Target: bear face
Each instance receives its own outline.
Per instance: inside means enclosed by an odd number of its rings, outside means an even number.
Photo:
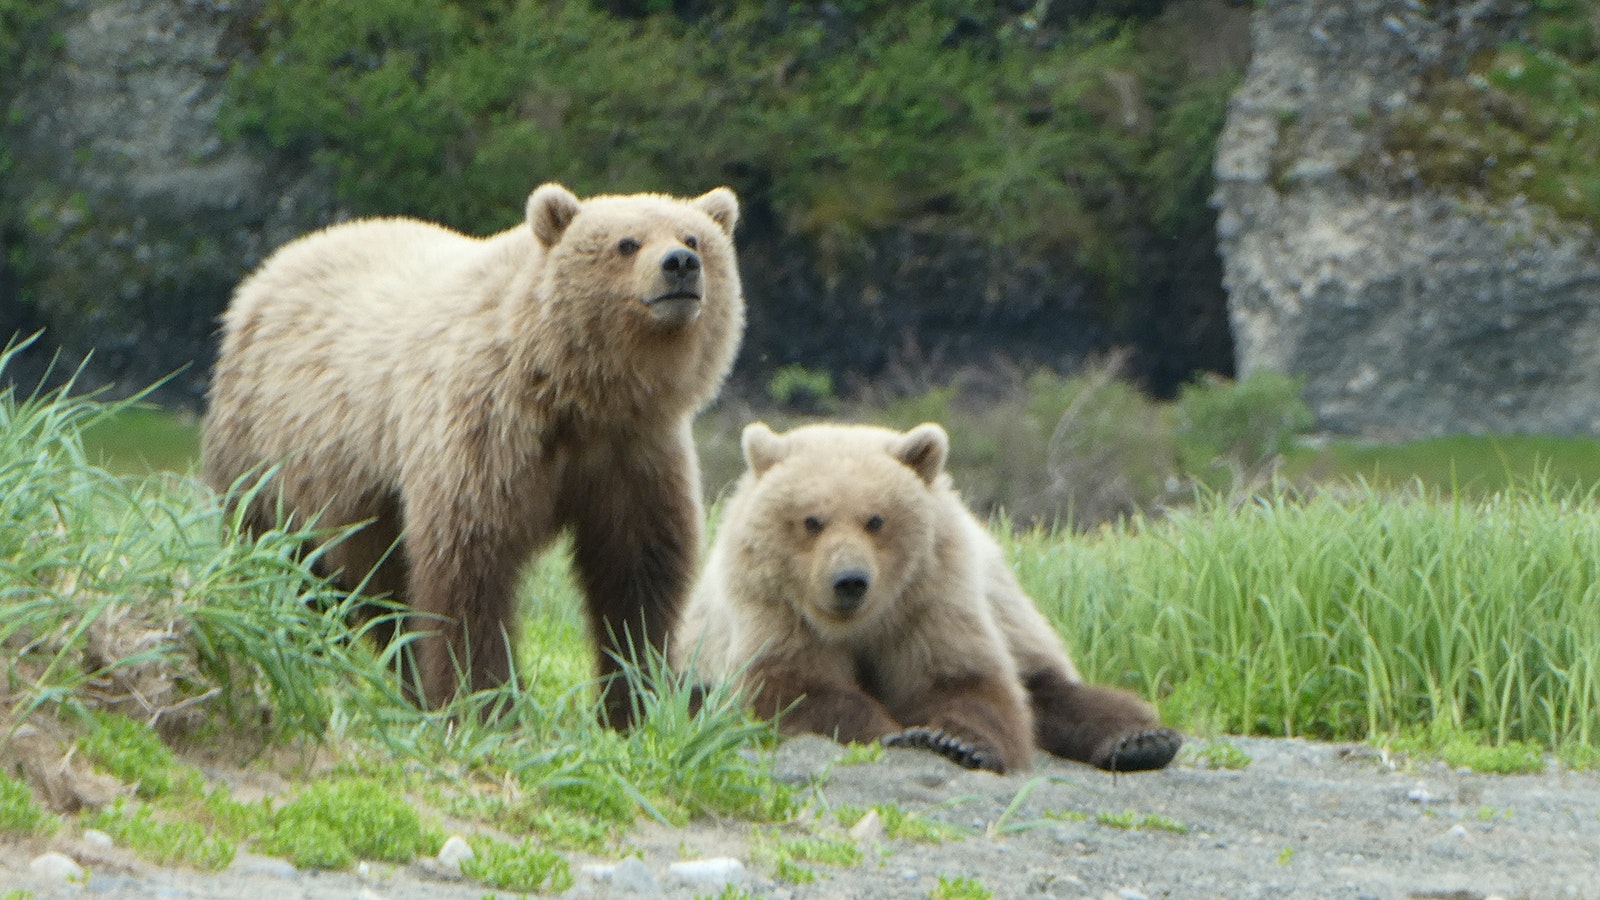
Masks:
[[[569,336],[577,353],[604,347],[611,357],[627,359],[646,387],[692,387],[693,381],[719,381],[731,363],[731,353],[717,351],[735,346],[743,326],[743,308],[732,236],[739,213],[734,193],[722,187],[689,201],[659,195],[597,196],[582,201],[561,185],[545,184],[534,191],[528,200],[527,221],[545,254],[543,298],[551,298],[543,312],[552,322],[548,330]],[[683,372],[684,359],[705,361],[693,371]]]
[[[794,611],[820,634],[838,639],[883,625],[883,618],[905,612],[901,599],[934,552],[936,512],[932,488],[941,473],[947,445],[943,430],[931,428],[891,437],[877,429],[848,432],[844,439],[855,451],[821,456],[808,452],[807,441],[818,435],[802,431],[781,437],[759,422],[744,431],[743,446],[752,481],[746,520],[762,524],[759,540],[751,541],[749,562],[783,585],[781,593],[794,607]]]

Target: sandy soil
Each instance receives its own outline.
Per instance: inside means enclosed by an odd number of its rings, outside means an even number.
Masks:
[[[894,804],[971,830],[971,837],[931,845],[864,834],[865,862],[845,869],[815,864],[816,882],[797,886],[775,881],[770,863],[751,856],[751,828],[747,823],[702,821],[682,830],[643,825],[630,840],[641,860],[606,878],[584,868],[617,861],[573,858],[577,882],[567,896],[715,896],[717,885],[684,885],[669,867],[684,860],[730,858],[743,864],[740,886],[752,896],[779,898],[927,898],[943,876],[975,878],[997,898],[1283,897],[1306,898],[1600,898],[1600,773],[1553,770],[1534,776],[1499,776],[1452,770],[1440,763],[1392,761],[1368,747],[1287,740],[1233,739],[1254,760],[1241,770],[1209,770],[1187,753],[1167,771],[1119,777],[1045,758],[1031,772],[1003,777],[963,770],[925,752],[895,749],[875,764],[837,766],[839,747],[818,738],[787,741],[779,753],[779,774],[796,783],[818,782],[814,811],[840,804]],[[493,892],[470,882],[441,878],[432,862],[403,867],[374,866],[364,873],[297,872],[281,861],[243,855],[226,873],[208,874],[147,866],[118,848],[92,848],[70,832],[45,843],[0,845],[0,887],[32,889],[36,897],[305,898],[481,898]],[[52,884],[29,874],[29,862],[48,850],[67,854],[90,870],[85,885]],[[1095,822],[1097,813],[1156,814],[1187,828],[1184,834],[1162,828],[1124,829]]]

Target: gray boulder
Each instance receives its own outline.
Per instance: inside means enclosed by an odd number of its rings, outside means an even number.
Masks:
[[[1232,102],[1216,156],[1218,235],[1240,376],[1260,369],[1300,375],[1319,426],[1330,431],[1393,438],[1485,432],[1600,433],[1600,244],[1591,230],[1518,198],[1506,201],[1432,187],[1407,170],[1408,160],[1385,149],[1377,122],[1418,99],[1426,78],[1461,77],[1471,53],[1512,37],[1528,4],[1501,0],[1449,4],[1399,3],[1380,0],[1269,0],[1256,11],[1253,62]]]

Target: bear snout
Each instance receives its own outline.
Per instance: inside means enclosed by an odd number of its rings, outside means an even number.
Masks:
[[[859,608],[870,585],[870,574],[861,568],[852,568],[835,573],[832,585],[834,597],[834,605],[837,612],[844,614],[852,613]]]
[[[680,247],[667,252],[662,258],[660,264],[663,272],[669,280],[681,280],[693,278],[697,278],[701,265],[700,257],[694,251]]]
[[[686,248],[678,247],[667,252],[660,258],[651,295],[645,302],[658,321],[670,325],[685,325],[699,316],[702,292],[702,260],[698,254]]]

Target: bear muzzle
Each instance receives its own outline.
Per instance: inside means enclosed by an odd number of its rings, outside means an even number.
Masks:
[[[698,316],[701,310],[703,290],[702,263],[698,253],[679,246],[662,255],[652,292],[644,301],[656,320],[665,324],[677,325],[686,324]]]

